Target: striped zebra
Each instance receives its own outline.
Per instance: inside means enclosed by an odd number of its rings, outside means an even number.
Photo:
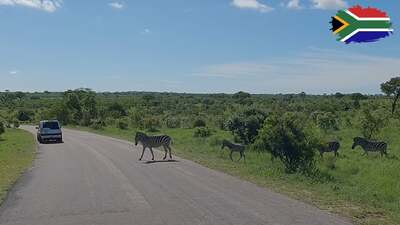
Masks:
[[[230,158],[233,162],[233,160],[232,156],[233,152],[238,152],[240,153],[240,157],[238,161],[240,161],[242,158],[243,157],[245,161],[245,146],[240,144],[233,143],[227,140],[223,140],[221,149],[224,149],[226,147],[231,151],[230,154]]]
[[[171,137],[167,135],[153,136],[149,136],[144,133],[140,132],[137,132],[135,138],[135,143],[136,147],[140,142],[142,144],[143,148],[141,156],[139,160],[142,160],[144,153],[146,148],[149,148],[152,156],[152,160],[154,160],[154,156],[153,149],[151,148],[155,148],[163,146],[165,153],[163,160],[165,160],[167,156],[167,152],[169,152],[169,156],[171,160],[172,158],[171,149],[170,145],[172,144],[172,139]]]
[[[382,141],[371,141],[367,139],[360,137],[355,137],[354,140],[354,144],[353,142],[352,149],[353,149],[358,146],[360,146],[363,148],[364,152],[363,156],[364,155],[368,155],[368,152],[380,152],[382,157],[384,154],[387,155],[387,143]]]
[[[337,141],[329,141],[324,145],[319,148],[319,150],[321,158],[322,158],[324,153],[327,152],[334,152],[335,157],[340,155],[338,151],[340,147],[340,143]]]

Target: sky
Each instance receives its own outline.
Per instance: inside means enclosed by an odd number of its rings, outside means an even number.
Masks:
[[[380,93],[380,83],[400,74],[400,37],[397,33],[397,26],[400,22],[400,1],[394,0],[199,0],[0,0],[0,91],[62,91],[79,88],[90,88],[96,91],[143,91],[201,93],[231,93],[242,91],[253,93],[299,93],[303,91],[311,94],[359,92],[369,94]],[[329,29],[331,17],[339,10],[356,4],[380,8],[388,13],[393,23],[394,35],[375,43],[347,45],[337,41]]]

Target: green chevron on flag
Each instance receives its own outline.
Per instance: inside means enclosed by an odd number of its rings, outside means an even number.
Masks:
[[[393,31],[391,28],[390,18],[383,12],[373,8],[363,8],[360,6],[356,6],[345,10],[340,10],[332,19],[332,30],[334,34],[338,35],[337,40],[347,43],[347,44],[353,42],[359,43],[364,42],[373,42],[385,37],[389,36]]]

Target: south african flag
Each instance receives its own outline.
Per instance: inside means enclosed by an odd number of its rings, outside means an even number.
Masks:
[[[332,26],[332,30],[334,34],[338,35],[338,41],[344,42],[347,44],[351,43],[374,42],[386,37],[393,33],[392,25],[389,18],[386,13],[379,10],[375,8],[363,8],[360,6],[355,6],[345,10],[341,10],[333,17],[331,22]]]

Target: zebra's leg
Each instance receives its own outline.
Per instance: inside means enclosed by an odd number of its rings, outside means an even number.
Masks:
[[[246,159],[245,152],[242,152],[243,156],[244,162],[246,162]]]
[[[165,160],[167,156],[167,151],[168,151],[166,147],[167,146],[163,146],[164,152],[165,150],[165,156],[164,154],[163,160]]]
[[[172,161],[172,150],[170,146],[167,146],[169,151],[169,156]]]
[[[154,154],[152,148],[153,147],[149,147],[152,157],[152,160],[154,160]]]
[[[233,162],[233,156],[232,158],[233,151],[231,149],[230,158]]]
[[[239,157],[238,162],[242,159],[243,155],[242,156],[242,152],[238,152],[240,153],[240,159]]]
[[[143,157],[145,150],[146,147],[143,146],[143,148],[141,156],[139,159],[139,161],[141,161]]]

